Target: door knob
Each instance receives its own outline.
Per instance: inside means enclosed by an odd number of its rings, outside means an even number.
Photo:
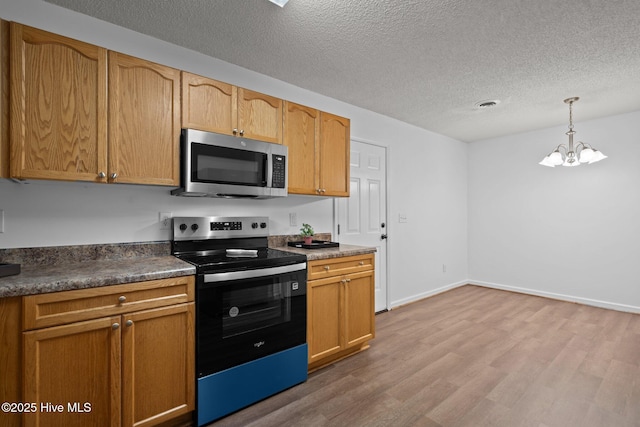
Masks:
[[[381,236],[381,240],[384,240],[388,238],[387,234],[382,234]]]

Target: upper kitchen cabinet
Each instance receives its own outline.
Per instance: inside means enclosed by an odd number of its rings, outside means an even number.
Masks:
[[[349,196],[350,140],[350,120],[342,117],[327,113],[321,111],[320,121],[319,158],[320,163],[319,168],[319,187],[322,195],[327,196]]]
[[[0,19],[0,178],[5,178],[9,176],[9,83],[9,22]]]
[[[349,159],[350,137],[350,121],[344,118],[290,102],[285,102],[284,113],[284,143],[289,149],[289,166],[288,191],[293,194],[319,195],[326,196],[349,196]]]
[[[107,53],[106,49],[15,23],[11,23],[10,79],[11,87],[11,158],[10,171],[12,177],[23,179],[29,178],[104,182],[107,170]]]
[[[214,132],[282,144],[282,100],[277,98],[186,72],[182,72],[182,127]]]
[[[108,177],[111,182],[166,185],[179,185],[180,99],[180,71],[175,69],[119,53],[110,51],[108,55],[109,71],[109,168]]]
[[[320,114],[318,110],[290,102],[285,101],[284,108],[284,138],[283,142],[288,148],[288,192],[295,194],[318,194],[319,187],[317,181],[318,152],[317,141],[319,140]]]
[[[238,88],[238,128],[240,134],[247,138],[282,144],[282,100],[277,98],[242,88]]]

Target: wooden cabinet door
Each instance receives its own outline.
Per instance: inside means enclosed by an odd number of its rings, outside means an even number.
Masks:
[[[319,126],[320,114],[318,110],[290,102],[284,101],[284,135],[283,142],[288,148],[288,192],[295,194],[317,194],[318,184],[317,170],[319,162],[317,148],[317,142],[319,135]]]
[[[107,160],[107,124],[107,50],[102,48],[11,22],[11,177],[26,178],[106,182],[99,172],[106,172]]]
[[[74,427],[97,426],[114,427],[120,425],[121,385],[120,368],[121,334],[119,325],[120,316],[115,316],[27,332],[23,333],[24,345],[24,355],[23,402],[33,402],[38,405],[37,412],[24,415],[24,426],[55,426]],[[48,403],[52,403],[44,411],[42,407]]]
[[[321,111],[320,120],[320,128],[319,151],[320,155],[319,164],[319,186],[321,190],[321,194],[325,196],[349,196],[350,140],[350,122],[348,119],[327,113]]]
[[[9,22],[0,19],[0,178],[5,178],[9,177],[9,86]]]
[[[282,144],[282,100],[277,98],[242,88],[237,89],[238,102],[237,113],[238,129],[240,134],[247,138]]]
[[[22,393],[22,333],[21,322],[22,312],[21,308],[22,302],[22,297],[5,297],[0,299],[0,340],[2,348],[0,351],[0,402],[26,402]],[[22,420],[22,415],[17,412],[0,413],[3,427],[20,427],[23,425]]]
[[[343,288],[340,277],[308,281],[307,312],[307,338],[309,350],[309,364],[338,352],[342,350],[344,338],[343,333],[344,311],[343,302]]]
[[[123,426],[151,426],[193,411],[195,406],[195,366],[194,303],[189,303],[123,315]]]
[[[183,71],[181,84],[182,94],[181,100],[182,104],[182,127],[225,134],[233,135],[233,129],[237,127],[237,88],[232,85],[186,72]]]
[[[361,344],[374,338],[375,332],[375,317],[374,294],[374,271],[353,274],[346,276],[345,293],[345,345],[348,347]]]
[[[109,51],[109,166],[108,177],[110,182],[167,185],[179,185],[180,98],[180,71],[175,69],[119,53]]]

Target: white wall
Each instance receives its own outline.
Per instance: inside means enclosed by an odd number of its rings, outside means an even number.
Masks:
[[[640,111],[597,120],[575,123],[576,138],[589,143],[610,157],[598,163],[571,168],[560,167],[548,168],[536,164],[558,144],[567,142],[566,126],[562,126],[469,144],[469,276],[472,282],[629,311],[640,311],[640,192],[637,187],[640,182]]]
[[[0,0],[0,19],[12,20],[170,66],[203,75],[350,118],[352,136],[389,147],[389,246],[390,302],[392,306],[410,301],[465,281],[467,277],[467,165],[467,146],[462,143],[232,65],[38,0]],[[0,179],[0,210],[5,210],[5,232],[0,234],[0,248],[47,246],[76,244],[166,240],[171,237],[168,231],[160,230],[158,211],[169,211],[176,215],[265,215],[271,217],[271,234],[296,234],[299,227],[289,227],[288,212],[297,212],[298,223],[309,222],[319,232],[333,232],[333,200],[329,198],[291,196],[285,199],[258,201],[177,198],[169,195],[169,188],[142,186],[33,181],[23,185]],[[407,215],[408,223],[398,224],[398,213]],[[443,273],[441,264],[447,264],[447,272]]]

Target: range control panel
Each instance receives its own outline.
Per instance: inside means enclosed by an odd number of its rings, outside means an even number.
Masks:
[[[173,217],[173,226],[174,240],[222,239],[225,238],[248,237],[267,237],[269,234],[269,221],[268,217],[215,217]]]

